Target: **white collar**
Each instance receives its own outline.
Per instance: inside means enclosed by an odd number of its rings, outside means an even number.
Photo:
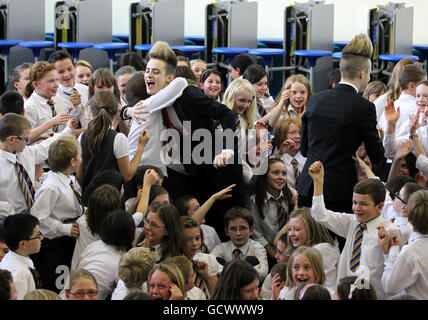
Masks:
[[[73,92],[74,87],[68,87],[61,84],[59,84],[59,89],[60,89],[67,94],[72,94]]]
[[[428,235],[425,235],[420,233],[416,231],[413,231],[410,236],[408,242],[409,244],[415,242],[420,239],[424,238],[428,238]]]
[[[266,192],[266,200],[269,200],[271,198],[278,199],[282,197],[283,197],[283,192],[281,189],[279,197],[277,198],[272,195],[267,191]]]
[[[38,102],[43,105],[47,104],[49,100],[39,95],[38,94],[38,93],[34,90],[32,94],[33,97],[34,95],[34,99]],[[50,100],[53,100],[54,96],[53,97],[52,96]]]
[[[31,268],[34,268],[34,265],[32,260],[28,257],[23,256],[16,253],[12,251],[10,251],[6,254],[9,255],[10,255],[12,259],[20,262]]]

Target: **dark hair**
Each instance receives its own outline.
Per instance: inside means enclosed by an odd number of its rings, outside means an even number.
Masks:
[[[331,300],[331,296],[329,292],[325,286],[318,284],[301,284],[299,285],[298,285],[294,294],[294,300]],[[301,298],[301,292],[304,288],[306,290],[303,292],[303,296]]]
[[[408,182],[403,185],[404,190],[404,195],[402,199],[403,200],[407,203],[409,199],[410,195],[419,190],[425,189],[425,190],[427,189],[421,186],[417,183],[413,182]]]
[[[211,74],[215,74],[216,75],[221,79],[221,74],[218,70],[214,69],[207,69],[201,74],[200,81],[201,84],[205,82],[205,81]]]
[[[349,276],[343,278],[339,280],[336,291],[338,296],[342,300],[376,300],[378,299],[377,295],[376,290],[370,282],[369,284],[369,289],[359,289],[358,287],[353,291],[351,299],[349,297],[350,289],[357,279],[357,276]],[[364,279],[362,283],[365,284],[364,282],[369,280]]]
[[[187,59],[185,60],[188,60],[186,56],[182,50],[178,49],[171,49],[174,53],[177,58],[179,57],[183,57]],[[181,61],[183,61],[182,59]]]
[[[426,73],[420,65],[419,63],[414,63],[416,64],[406,65],[400,74],[399,79],[400,86],[401,90],[407,90],[408,88],[409,83],[413,82],[415,85],[426,77]]]
[[[188,216],[189,205],[188,204],[190,200],[195,198],[194,196],[190,195],[182,195],[184,196],[180,196],[174,203],[175,207],[177,208],[178,212],[181,217],[185,217]]]
[[[118,101],[120,101],[120,93],[115,76],[109,68],[100,68],[96,70],[95,70],[91,77],[89,81],[88,89],[89,93],[89,99],[90,99],[94,96],[95,92],[95,86],[99,83],[106,86],[113,86],[114,88],[114,94]]]
[[[406,166],[409,171],[409,176],[413,177],[417,176],[416,175],[419,171],[416,167],[416,157],[414,153],[411,152],[405,156],[404,159],[406,163]]]
[[[246,208],[242,207],[231,207],[226,213],[224,217],[224,224],[225,228],[228,228],[230,222],[233,220],[240,218],[244,219],[248,224],[251,229],[254,225],[254,218],[250,211]]]
[[[409,176],[405,175],[401,175],[393,178],[389,181],[387,183],[385,186],[386,188],[389,192],[391,199],[394,200],[395,196],[395,194],[399,192],[404,185],[408,182],[413,182],[417,183],[415,179]]]
[[[192,70],[189,67],[185,66],[177,66],[175,69],[174,75],[175,79],[177,77],[182,77],[186,79],[186,80],[190,80],[194,82],[194,84],[197,84],[197,80],[195,75]]]
[[[131,76],[126,85],[126,95],[128,103],[129,106],[133,106],[138,102],[141,100],[145,100],[150,96],[147,94],[144,75],[144,72],[139,71],[137,72]]]
[[[11,251],[16,251],[19,247],[19,242],[23,240],[28,240],[34,232],[34,228],[39,224],[39,220],[35,216],[28,214],[15,214],[9,216],[5,219],[3,224],[2,229],[4,236],[6,245],[8,246]]]
[[[169,197],[168,191],[163,187],[155,184],[151,186],[149,197],[149,205],[158,195],[167,194]]]
[[[22,64],[15,67],[12,71],[10,79],[10,80],[13,85],[13,82],[17,82],[20,80],[21,72],[26,69],[31,69],[32,65],[32,63],[28,63],[28,62],[26,63],[22,63]]]
[[[185,62],[187,67],[191,68],[190,67],[190,63],[187,57],[182,55],[178,55],[177,58],[177,64],[180,61]],[[174,48],[173,50],[175,50]]]
[[[385,201],[386,190],[385,187],[382,182],[378,179],[372,178],[368,178],[370,179],[366,179],[362,180],[355,185],[353,189],[353,192],[359,194],[365,195],[369,195],[372,199],[373,200],[375,205]]]
[[[95,189],[96,189],[102,185],[107,184],[114,187],[120,194],[122,187],[123,183],[124,183],[122,175],[117,170],[111,169],[107,169],[96,174],[96,175],[86,187],[82,195],[82,200],[83,204],[87,206],[90,198]]]
[[[117,78],[124,75],[128,74],[132,75],[136,73],[136,71],[134,67],[130,66],[122,66],[122,67],[118,69],[115,73],[115,77]]]
[[[232,60],[230,64],[232,67],[236,69],[239,68],[239,72],[241,76],[250,65],[254,64],[254,60],[252,58],[249,54],[243,53],[245,54],[240,54],[235,56]]]
[[[8,113],[14,113],[20,115],[22,112],[24,108],[24,101],[22,97],[17,91],[9,90],[10,91],[6,91],[1,95],[0,100],[0,112],[3,116],[4,115]]]
[[[124,211],[119,210],[109,213],[105,218],[102,225],[100,237],[102,241],[109,245],[116,247],[118,249],[123,249],[127,251],[132,248],[133,243],[135,234],[135,223],[132,217]]]
[[[252,181],[255,197],[255,202],[258,214],[264,219],[265,215],[263,211],[263,207],[265,202],[267,186],[267,177],[270,168],[272,164],[279,162],[284,164],[283,161],[277,158],[268,158],[268,170],[263,175],[259,175],[253,176]],[[287,203],[288,208],[286,208],[290,213],[294,206],[292,198],[292,194],[287,182],[282,191],[285,198],[285,202]]]
[[[127,294],[123,299],[124,300],[151,300],[150,295],[140,290],[133,290]]]
[[[282,233],[278,239],[278,241],[280,241],[284,243],[285,244],[287,244],[288,236],[288,232],[284,232],[283,235]]]
[[[339,68],[335,68],[328,73],[327,79],[327,83],[328,89],[332,89],[333,88],[333,84],[337,84],[339,83],[341,79],[341,75],[340,70]]]
[[[408,200],[407,209],[407,213],[409,220],[415,231],[425,235],[428,234],[428,190],[425,188],[417,191],[411,194]]]
[[[269,82],[269,77],[267,73],[264,68],[259,65],[254,64],[249,66],[248,67],[243,74],[243,79],[246,79],[252,84],[259,82],[260,80],[266,76]]]
[[[214,289],[214,291],[211,297],[211,300],[240,300],[241,296],[240,289],[248,285],[256,279],[258,279],[258,274],[256,270],[247,262],[243,260],[237,259],[226,264]]]
[[[13,135],[19,136],[27,129],[31,129],[31,126],[28,120],[24,117],[20,115],[13,113],[9,113],[5,115],[0,119],[0,141],[5,141],[6,138]]]
[[[124,199],[127,200],[132,197],[136,197],[138,193],[138,189],[137,191],[138,186],[142,186],[144,182],[144,177],[147,170],[151,169],[155,171],[160,179],[164,180],[164,175],[161,169],[155,166],[151,165],[140,165],[137,169],[133,177],[129,181],[125,183],[124,188]]]
[[[65,50],[55,50],[49,57],[49,63],[54,64],[59,61],[65,60],[66,59],[70,59],[74,66],[74,61],[72,55]]]
[[[116,188],[107,184],[105,184],[98,187],[92,194],[89,199],[88,208],[86,212],[86,218],[89,230],[93,236],[99,235],[101,233],[101,229],[103,222],[108,214],[113,211],[120,210],[121,208],[120,195]]]
[[[92,156],[96,156],[101,152],[105,138],[106,138],[113,120],[118,111],[118,101],[114,94],[108,91],[100,91],[93,96],[90,103],[92,112],[95,115],[88,125],[87,134],[87,138],[88,148]]]
[[[192,218],[191,217],[181,216],[181,220],[183,225],[183,230],[188,229],[195,228],[199,228],[200,232],[201,242],[201,247],[205,242],[204,234],[199,222],[198,222]]]
[[[7,270],[0,269],[0,301],[5,300],[10,300],[11,296],[10,295],[10,288],[13,281],[13,278],[11,273]]]
[[[117,70],[118,70],[124,66],[132,66],[137,71],[143,71],[146,69],[146,65],[141,55],[135,52],[125,52],[120,58],[117,65]]]
[[[287,264],[283,263],[276,263],[272,268],[270,272],[270,273],[272,277],[279,273],[280,276],[280,280],[281,282],[286,281],[287,273]]]

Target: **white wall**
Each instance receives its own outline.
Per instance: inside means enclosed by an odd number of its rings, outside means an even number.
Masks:
[[[350,40],[356,33],[367,33],[368,14],[368,10],[375,7],[390,2],[389,0],[329,0],[325,3],[333,3],[335,7],[335,11],[334,40]],[[305,0],[294,1],[286,0],[258,0],[258,37],[270,37],[283,38],[283,20],[284,8],[294,2],[305,2]],[[185,0],[185,35],[203,35],[205,27],[205,6],[213,0]],[[414,7],[414,24],[413,43],[428,43],[428,37],[426,17],[428,12],[428,0],[395,0],[395,2],[404,2],[409,6]],[[133,2],[138,2],[135,0],[113,0],[113,33],[129,33],[129,4]],[[53,31],[53,11],[55,0],[46,0],[46,31]]]

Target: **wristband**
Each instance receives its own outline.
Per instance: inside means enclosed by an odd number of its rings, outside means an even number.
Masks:
[[[124,106],[121,111],[120,114],[121,119],[124,120],[128,120],[132,118],[130,117],[125,117],[125,113],[128,108],[130,107],[128,106]]]
[[[412,135],[410,135],[409,138],[411,140],[416,137],[417,139],[418,137],[418,135],[416,134]]]

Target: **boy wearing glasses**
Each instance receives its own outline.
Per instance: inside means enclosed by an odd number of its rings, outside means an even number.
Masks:
[[[5,269],[12,273],[14,283],[16,287],[18,295],[18,300],[22,300],[26,294],[31,292],[41,287],[40,279],[38,273],[34,267],[33,261],[28,256],[39,252],[41,245],[41,241],[43,237],[39,229],[39,222],[37,218],[28,214],[16,214],[7,217],[4,222],[2,229],[6,243],[10,250],[5,256],[0,263],[0,269]]]
[[[228,237],[230,237],[230,241],[224,242],[216,246],[211,253],[213,255],[224,260],[227,263],[236,259],[241,259],[245,260],[251,264],[259,274],[260,281],[263,281],[268,272],[268,266],[266,249],[258,242],[249,238],[254,234],[254,219],[251,213],[248,209],[241,207],[233,207],[226,212],[224,219],[225,232]]]
[[[28,146],[31,127],[27,119],[17,114],[10,113],[3,116],[0,121],[0,201],[4,201],[10,204],[16,213],[28,213],[34,202],[34,198],[37,187],[34,185],[35,181],[35,170],[36,164],[42,164],[48,159],[48,151],[50,144],[61,136],[73,134],[72,125],[72,121],[67,122],[67,127],[62,132],[51,137],[36,145]]]

